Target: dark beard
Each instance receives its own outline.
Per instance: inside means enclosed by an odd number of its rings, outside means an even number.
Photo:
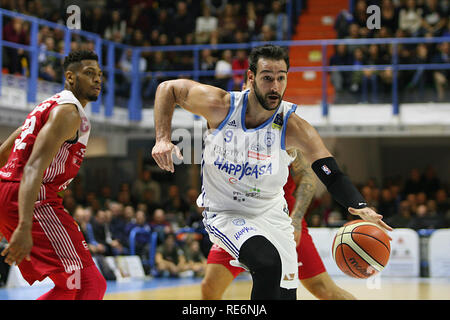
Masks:
[[[90,101],[93,102],[98,100],[98,96],[96,95],[90,95],[88,96],[85,97]]]
[[[76,83],[74,89],[75,96],[78,97],[79,95],[85,98],[89,101],[91,102],[99,100],[98,99],[98,95],[92,94],[91,96],[88,92],[86,95],[82,94],[82,91],[79,84],[80,84],[80,82],[78,77],[77,75]]]
[[[253,88],[257,99],[260,104],[265,110],[270,111],[276,110],[279,106],[281,104],[282,98],[283,97],[279,96],[279,104],[272,108],[271,109],[268,105],[264,97],[260,92],[257,86],[256,87],[256,82],[253,82]]]

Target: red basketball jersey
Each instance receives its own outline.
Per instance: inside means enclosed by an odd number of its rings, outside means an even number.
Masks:
[[[288,207],[290,214],[294,208],[294,207],[296,200],[294,195],[293,194],[296,188],[296,185],[291,175],[289,173],[287,181],[283,188],[284,190],[284,196],[286,200]]]
[[[22,126],[21,134],[16,139],[11,153],[5,166],[0,169],[0,179],[6,181],[13,181],[20,182],[24,168],[30,156],[37,136],[39,132],[45,124],[49,116],[50,111],[59,105],[66,104],[72,104],[76,105],[82,119],[80,127],[77,133],[78,137],[73,141],[66,141],[61,147],[49,166],[44,173],[43,180],[37,200],[39,202],[45,202],[45,200],[56,200],[58,192],[66,189],[78,172],[85,153],[90,131],[90,123],[81,104],[71,91],[67,90],[63,90],[36,106],[28,115]]]

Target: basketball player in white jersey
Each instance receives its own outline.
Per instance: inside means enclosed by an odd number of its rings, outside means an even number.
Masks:
[[[296,299],[296,289],[298,285],[298,270],[294,231],[283,194],[283,188],[288,176],[288,166],[295,157],[296,149],[301,150],[316,174],[336,200],[351,212],[366,220],[374,222],[388,230],[392,229],[381,220],[382,216],[368,207],[364,199],[347,177],[340,171],[336,162],[313,127],[295,113],[296,105],[282,100],[287,84],[289,58],[285,49],[272,45],[265,45],[253,49],[249,57],[249,68],[247,75],[251,85],[249,90],[241,92],[227,92],[218,88],[183,79],[167,81],[160,84],[157,89],[154,109],[156,140],[152,155],[160,168],[174,173],[172,153],[182,160],[181,152],[171,141],[171,122],[175,105],[179,105],[185,109],[206,119],[209,131],[205,138],[202,166],[202,191],[197,201],[197,205],[205,208],[203,221],[212,242],[220,246],[236,259],[233,264],[244,267],[250,271],[253,281],[251,299]]]

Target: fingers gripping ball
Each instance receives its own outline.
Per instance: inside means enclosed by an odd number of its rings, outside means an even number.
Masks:
[[[333,241],[332,250],[333,257],[338,267],[346,274],[352,277],[359,278],[368,278],[382,271],[387,264],[390,256],[390,243],[388,235],[379,227],[376,224],[362,220],[355,220],[344,225],[338,230]]]

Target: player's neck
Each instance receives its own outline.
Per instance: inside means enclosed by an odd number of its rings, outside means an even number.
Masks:
[[[65,90],[71,91],[78,100],[82,106],[84,109],[85,107],[89,101],[81,96],[81,95],[69,85],[66,83],[64,87]]]

